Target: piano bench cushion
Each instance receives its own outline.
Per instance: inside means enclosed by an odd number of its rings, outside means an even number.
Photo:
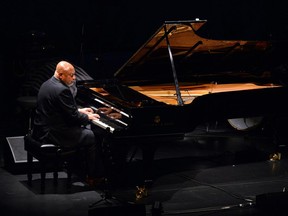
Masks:
[[[58,156],[63,157],[73,155],[76,153],[76,149],[63,148],[60,146],[50,143],[42,143],[38,141],[31,137],[31,135],[26,135],[24,138],[24,149],[31,154],[37,157],[37,156],[42,157],[44,156],[49,157],[49,156],[52,157]]]

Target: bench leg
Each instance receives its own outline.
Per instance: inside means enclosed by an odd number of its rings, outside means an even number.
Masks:
[[[31,186],[32,186],[32,170],[33,156],[27,152],[27,173],[28,185]]]
[[[72,172],[70,167],[68,167],[67,172],[67,188],[70,189],[71,188],[72,180]]]
[[[46,170],[46,166],[45,162],[41,161],[40,161],[41,177],[41,184],[40,182],[41,189],[41,193],[44,193],[45,191],[45,186]]]
[[[55,160],[53,171],[53,182],[54,186],[57,186],[58,184],[58,176],[59,166],[60,162],[58,157],[60,156],[57,156],[57,158]]]
[[[53,171],[53,182],[54,186],[57,186],[58,184],[58,172],[56,167],[56,170]]]

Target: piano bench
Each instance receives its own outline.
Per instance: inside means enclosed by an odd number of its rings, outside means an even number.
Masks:
[[[31,188],[32,184],[33,162],[33,157],[39,161],[40,169],[41,180],[40,181],[41,193],[45,193],[45,181],[47,172],[53,172],[53,178],[54,186],[57,186],[58,182],[58,173],[62,168],[66,168],[67,176],[67,187],[69,190],[71,186],[72,170],[72,162],[76,155],[77,151],[76,149],[65,149],[59,146],[52,144],[43,144],[39,142],[32,138],[30,134],[29,134],[24,137],[24,148],[27,152],[27,174],[28,184]],[[47,168],[50,166],[51,170]]]

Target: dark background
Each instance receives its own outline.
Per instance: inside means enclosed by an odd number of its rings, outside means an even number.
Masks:
[[[110,77],[160,26],[165,20],[192,20],[196,18],[209,20],[205,26],[209,37],[223,39],[255,39],[286,40],[288,35],[288,11],[285,1],[241,0],[204,0],[200,1],[186,0],[169,1],[157,0],[136,1],[128,0],[93,1],[85,0],[24,0],[1,0],[0,24],[1,48],[0,54],[1,96],[3,102],[1,115],[11,115],[13,103],[19,92],[20,87],[30,69],[31,65],[40,64],[48,59],[56,57],[69,60],[85,69],[93,78],[103,78]]]

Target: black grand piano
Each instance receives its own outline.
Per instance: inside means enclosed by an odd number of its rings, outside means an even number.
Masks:
[[[94,124],[115,136],[164,136],[174,134],[182,134],[193,131],[197,125],[206,121],[217,119],[247,118],[261,116],[271,116],[285,111],[284,100],[288,97],[285,82],[285,74],[279,69],[285,62],[285,50],[282,44],[266,41],[227,40],[216,40],[204,38],[198,35],[197,31],[205,24],[206,20],[165,22],[154,34],[114,75],[115,79],[79,81],[77,85],[78,89],[78,102],[83,105],[87,105],[91,107],[101,115],[101,120]]]
[[[150,37],[114,75],[113,79],[101,80],[83,80],[78,83],[78,103],[92,108],[101,115],[100,121],[94,121],[94,125],[113,137],[134,139],[134,142],[149,142],[161,138],[180,137],[193,130],[200,124],[211,120],[224,119],[251,119],[261,117],[269,119],[286,111],[284,101],[288,96],[286,84],[286,70],[283,70],[286,49],[282,43],[270,41],[225,40],[211,39],[200,36],[199,32],[207,20],[195,20],[183,21],[167,21]]]

